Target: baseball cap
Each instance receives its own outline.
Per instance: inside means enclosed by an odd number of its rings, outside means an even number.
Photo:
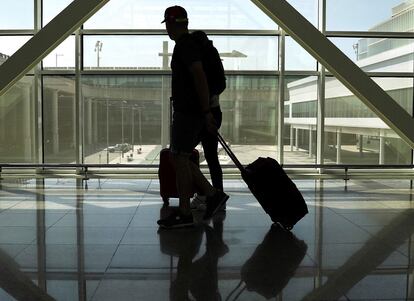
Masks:
[[[187,13],[185,9],[183,7],[179,6],[171,6],[166,9],[164,15],[164,20],[160,23],[169,22],[188,22]]]

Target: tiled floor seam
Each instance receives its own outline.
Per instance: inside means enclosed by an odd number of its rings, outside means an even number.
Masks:
[[[105,280],[105,276],[108,271],[115,256],[120,246],[122,241],[131,225],[132,221],[136,215],[140,205],[142,201],[142,199],[141,198],[140,202],[135,210],[134,214],[132,214],[130,219],[121,238],[120,239],[118,244],[113,253],[103,274],[104,276],[100,279],[98,284],[95,289],[93,293],[91,294],[90,301],[93,301],[95,297],[96,293],[99,289],[103,280]],[[147,192],[150,184],[153,181],[149,181],[149,184],[146,189]]]

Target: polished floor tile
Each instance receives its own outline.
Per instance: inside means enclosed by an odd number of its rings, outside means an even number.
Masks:
[[[19,181],[3,181],[0,191],[0,301],[22,300],[29,295],[36,300],[62,300],[67,301],[190,300],[247,300],[413,300],[414,216],[413,194],[409,181],[375,180],[348,181],[336,180],[294,180],[307,202],[309,212],[289,233],[273,223],[241,180],[225,180],[225,189],[230,196],[226,213],[217,215],[209,224],[197,223],[196,227],[177,230],[160,230],[155,222],[166,212],[159,194],[158,180],[128,180],[114,179],[90,180],[87,185],[74,179],[38,179]],[[170,207],[178,205],[178,199],[170,199]],[[200,221],[201,212],[195,212],[196,220]],[[275,193],[275,201],[282,202],[289,200],[277,198]]]

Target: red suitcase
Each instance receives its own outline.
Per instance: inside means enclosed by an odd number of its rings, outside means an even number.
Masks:
[[[162,198],[165,205],[169,205],[169,198],[175,197],[174,198],[178,197],[178,194],[176,186],[176,175],[175,170],[172,159],[171,152],[169,148],[163,148],[160,153],[159,164],[158,175],[160,186],[160,194]],[[199,167],[199,153],[195,148],[190,156],[190,160],[192,160]],[[194,193],[196,192],[194,189]]]

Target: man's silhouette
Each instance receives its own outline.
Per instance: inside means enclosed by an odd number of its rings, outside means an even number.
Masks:
[[[190,207],[190,199],[192,195],[192,187],[196,188],[197,192],[207,196],[207,208],[203,218],[207,220],[213,216],[220,207],[224,205],[228,198],[226,194],[211,185],[201,172],[198,166],[189,160],[191,152],[200,143],[202,131],[205,130],[212,134],[217,133],[217,127],[210,108],[210,99],[208,83],[202,62],[202,52],[201,45],[197,44],[189,33],[187,13],[184,8],[177,6],[166,8],[164,20],[169,37],[176,42],[173,53],[171,65],[172,73],[172,87],[173,115],[171,145],[170,145],[177,176],[177,188],[179,196],[179,212],[158,221],[159,226],[166,228],[176,228],[194,225]]]

